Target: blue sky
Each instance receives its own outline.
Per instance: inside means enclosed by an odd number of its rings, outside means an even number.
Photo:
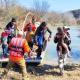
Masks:
[[[78,9],[80,9],[80,0],[46,0],[50,6],[49,10],[51,11],[64,12],[71,10]],[[31,8],[33,7],[33,1],[35,0],[18,0],[19,4],[26,7]],[[38,0],[40,1],[42,0]]]

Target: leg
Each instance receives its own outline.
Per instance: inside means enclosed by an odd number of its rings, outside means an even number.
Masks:
[[[4,69],[4,71],[2,75],[2,77],[5,77],[6,79],[6,76],[13,65],[14,63],[13,62],[9,61],[6,67],[6,69]]]
[[[47,40],[44,40],[43,49],[43,51],[45,51],[47,44]]]
[[[39,36],[37,40],[38,44],[38,48],[37,50],[38,54],[37,52],[37,58],[41,58],[41,53],[43,49],[43,37],[41,36]]]
[[[23,80],[29,80],[26,68],[25,60],[24,59],[19,62],[18,63],[18,64],[20,67],[22,71],[22,74]],[[27,76],[26,77],[26,75],[27,75]]]
[[[28,42],[28,44],[32,50],[33,47],[33,43],[32,42]]]
[[[37,58],[41,58],[41,56],[42,48],[40,46],[37,51]]]
[[[70,54],[68,47],[65,43],[62,43],[62,45],[66,51],[68,56],[70,55],[69,52]]]
[[[64,66],[63,55],[63,54],[59,56],[58,59],[58,63],[60,71],[60,74],[63,75]]]
[[[4,56],[5,58],[8,57],[8,46],[6,45],[4,45]]]

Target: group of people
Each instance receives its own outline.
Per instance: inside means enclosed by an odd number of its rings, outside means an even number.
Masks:
[[[32,21],[25,25],[22,31],[20,30],[18,30],[16,23],[16,19],[14,18],[12,18],[11,22],[8,23],[4,31],[5,32],[2,32],[1,36],[1,40],[3,52],[3,57],[9,57],[9,61],[7,67],[4,72],[5,75],[8,71],[15,63],[19,65],[22,70],[22,72],[23,80],[28,80],[28,77],[26,77],[26,68],[24,56],[25,55],[29,57],[33,54],[31,53],[34,53],[33,47],[35,44],[38,48],[36,50],[37,55],[36,58],[41,59],[42,59],[41,56],[42,51],[45,51],[47,45],[47,41],[50,40],[51,36],[52,38],[52,33],[50,29],[47,27],[47,23],[45,21],[41,22],[41,23],[38,28],[35,26],[35,22],[34,17],[32,17]],[[69,45],[70,45],[71,41],[69,31],[68,33],[69,28],[63,27],[58,27],[57,30],[57,32],[54,38],[54,42],[57,43],[57,48],[58,58],[60,59],[62,54],[67,54],[70,58],[70,53],[71,49]],[[46,32],[50,33],[49,34],[48,38],[46,38]],[[25,32],[25,36],[24,34]],[[24,36],[26,37],[23,37]]]
[[[11,22],[8,23],[4,31],[5,32],[2,32],[1,36],[1,40],[3,52],[3,58],[9,57],[9,61],[7,67],[4,71],[3,75],[6,74],[7,74],[8,70],[14,65],[12,64],[16,64],[15,63],[19,65],[22,71],[22,74],[23,80],[28,80],[28,77],[26,77],[26,66],[24,56],[25,55],[29,57],[33,54],[31,53],[34,53],[33,46],[36,45],[37,47],[36,51],[37,55],[36,58],[41,59],[42,59],[41,56],[42,50],[43,52],[46,48],[47,43],[46,34],[47,31],[50,33],[49,38],[51,38],[52,32],[48,29],[47,24],[47,23],[43,21],[43,23],[42,21],[40,25],[37,29],[36,27],[33,20],[35,19],[32,19],[32,22],[29,23],[24,26],[23,30],[19,30],[17,29],[16,20],[15,18],[12,18]],[[24,35],[25,37],[25,38],[23,37]],[[26,33],[25,35],[23,34]]]

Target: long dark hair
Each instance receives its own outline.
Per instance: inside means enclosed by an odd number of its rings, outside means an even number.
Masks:
[[[43,30],[44,26],[45,28],[47,24],[46,22],[42,22],[39,27],[39,30]]]

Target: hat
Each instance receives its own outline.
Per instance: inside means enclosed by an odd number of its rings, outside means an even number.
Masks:
[[[71,29],[67,26],[64,26],[63,29],[65,29],[69,30]]]
[[[19,35],[23,36],[23,31],[20,30],[17,35]]]

